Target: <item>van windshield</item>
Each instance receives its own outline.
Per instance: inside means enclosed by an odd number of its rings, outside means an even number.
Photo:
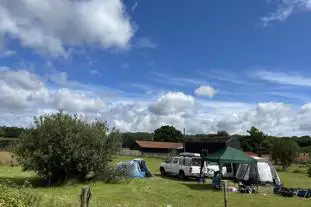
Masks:
[[[191,163],[192,166],[201,166],[201,158],[192,158]]]

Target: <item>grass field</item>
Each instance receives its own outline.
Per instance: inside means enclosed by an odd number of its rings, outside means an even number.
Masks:
[[[91,188],[93,194],[92,201],[92,207],[111,206],[155,207],[160,206],[166,207],[169,204],[173,206],[208,206],[219,207],[223,206],[223,193],[215,191],[211,189],[210,180],[207,181],[207,184],[198,184],[194,181],[180,181],[173,178],[163,178],[158,175],[158,170],[161,160],[153,158],[146,158],[149,167],[154,176],[148,179],[134,179],[128,184],[106,184],[101,182],[91,183],[88,184]],[[276,207],[295,206],[299,207],[306,206],[311,206],[311,199],[287,198],[273,195],[271,189],[260,189],[261,193],[257,194],[247,195],[236,193],[229,193],[228,202],[229,207],[260,207],[266,207],[271,206]],[[41,187],[32,189],[43,195],[48,199],[53,197],[57,199],[72,203],[78,201],[80,190],[84,185],[79,184],[67,186],[46,188],[48,187]],[[21,168],[17,167],[11,167],[3,164],[0,168],[0,179],[10,179],[17,183],[22,183],[27,179],[31,181],[36,178],[34,174],[27,172],[21,172]],[[311,179],[302,173],[291,173],[292,168],[289,172],[279,172],[280,176],[285,185],[289,187],[298,187],[311,188]],[[130,157],[118,157],[117,161],[133,159]]]

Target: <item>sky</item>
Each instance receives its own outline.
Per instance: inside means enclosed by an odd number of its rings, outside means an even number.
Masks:
[[[236,1],[216,0],[70,0],[3,0],[0,3],[0,125],[30,127],[33,122],[33,117],[55,112],[60,108],[69,113],[77,113],[87,120],[100,120],[107,121],[110,127],[115,127],[121,131],[142,131],[151,132],[163,125],[172,125],[181,130],[186,129],[187,134],[212,133],[223,130],[233,133],[245,134],[252,125],[268,134],[278,136],[311,135],[311,38],[311,0],[242,0]]]

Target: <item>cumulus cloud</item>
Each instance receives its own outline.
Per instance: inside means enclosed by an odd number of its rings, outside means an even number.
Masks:
[[[187,95],[181,92],[169,92],[159,97],[155,103],[150,104],[149,109],[151,112],[157,115],[163,115],[176,114],[181,112],[185,112],[187,109],[193,105],[195,101],[193,97],[189,95]]]
[[[204,96],[213,97],[217,92],[217,90],[209,85],[201,85],[200,87],[195,90],[195,94],[199,96]]]
[[[54,112],[61,107],[66,111],[72,113],[78,113],[82,115],[87,119],[101,119],[109,122],[111,126],[115,126],[122,131],[152,131],[164,124],[174,125],[178,129],[186,128],[187,133],[213,133],[223,129],[231,133],[245,133],[251,126],[255,126],[269,134],[278,135],[303,135],[311,133],[311,102],[300,106],[295,106],[279,102],[265,102],[254,104],[239,102],[213,101],[209,100],[197,99],[180,91],[161,93],[156,100],[144,97],[112,99],[108,101],[98,95],[98,91],[91,87],[87,88],[83,87],[76,89],[77,84],[72,84],[63,85],[55,84],[51,86],[47,79],[26,70],[15,70],[5,67],[0,67],[0,125],[8,125],[29,126],[32,121],[33,116]],[[75,82],[66,77],[67,83]]]
[[[45,79],[37,75],[26,70],[14,70],[6,68],[0,71],[0,108],[1,112],[7,111],[16,112],[16,110],[21,111],[26,111],[40,109],[48,109],[50,108],[55,109],[62,108],[71,112],[91,112],[100,110],[104,106],[104,102],[98,97],[89,93],[76,90],[70,90],[65,88],[49,89],[44,81]],[[55,82],[65,84],[67,81],[67,73],[59,73],[59,78],[55,78],[52,80],[58,80]]]
[[[276,11],[275,11],[271,13],[266,16],[262,17],[261,20],[264,25],[265,26],[274,21],[283,21],[289,18],[293,13],[300,12],[310,12],[311,10],[311,0],[281,0],[277,7]]]
[[[127,48],[132,37],[135,31],[129,17],[126,13],[124,4],[119,0],[89,0],[79,1],[57,0],[31,1],[27,0],[2,0],[0,3],[0,35],[7,35],[20,41],[23,46],[36,49],[40,51],[46,52],[52,55],[67,55],[66,46],[89,44],[98,44],[103,48]]]

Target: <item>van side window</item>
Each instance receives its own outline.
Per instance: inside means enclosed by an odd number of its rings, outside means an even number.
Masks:
[[[177,164],[178,162],[178,158],[174,158],[173,163],[173,164]]]
[[[179,164],[181,165],[185,165],[185,158],[179,158]]]
[[[174,158],[169,158],[167,161],[167,163],[172,163],[173,159]]]
[[[185,164],[186,166],[190,166],[191,164],[191,159],[187,158],[185,158]]]

